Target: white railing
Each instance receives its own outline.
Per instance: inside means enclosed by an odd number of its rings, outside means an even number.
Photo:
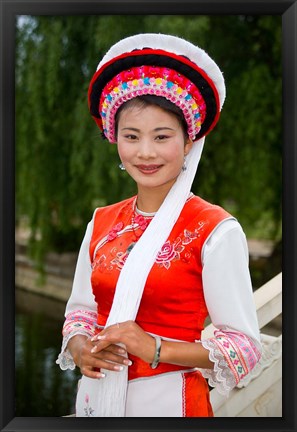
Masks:
[[[210,393],[211,401],[214,411],[215,417],[282,417],[282,395],[282,335],[274,336],[269,335],[264,332],[261,335],[263,350],[262,358],[259,363],[252,372],[241,381],[236,388],[231,391],[229,397],[227,398],[219,394],[216,389],[212,389]],[[282,272],[254,292],[254,296],[260,329],[265,331],[264,327],[272,321],[282,313]],[[202,338],[212,337],[214,328],[211,324],[205,328]]]

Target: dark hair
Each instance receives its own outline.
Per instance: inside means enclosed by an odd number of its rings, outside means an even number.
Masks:
[[[132,107],[144,108],[148,106],[157,106],[171,114],[172,114],[176,117],[182,128],[185,138],[188,139],[188,134],[187,129],[188,127],[183,114],[182,110],[176,105],[164,97],[160,96],[150,95],[144,95],[142,96],[138,96],[122,104],[118,110],[115,115],[115,131],[116,137],[118,132],[118,127],[119,117],[122,112],[127,109]]]

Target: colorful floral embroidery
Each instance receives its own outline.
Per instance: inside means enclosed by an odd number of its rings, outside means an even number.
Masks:
[[[184,250],[184,246],[179,245],[179,244],[181,240],[179,239],[178,238],[177,242],[171,244],[169,240],[165,243],[159,252],[156,258],[156,262],[159,266],[164,267],[168,270],[169,269],[171,265],[171,261],[180,259],[180,253]]]
[[[114,226],[108,234],[107,237],[107,241],[111,241],[115,239],[118,235],[118,233],[122,230],[124,225],[123,222],[119,222],[118,224]]]
[[[78,310],[68,314],[66,317],[63,328],[63,336],[69,335],[73,332],[77,332],[79,330],[83,330],[87,332],[87,333],[91,335],[95,334],[95,331],[97,323],[97,312]]]
[[[92,270],[94,270],[98,268],[102,269],[101,270],[106,268],[106,262],[105,264],[106,259],[106,256],[104,255],[99,256],[101,257],[96,257],[92,263]]]
[[[86,394],[85,399],[86,407],[84,408],[85,416],[88,417],[93,417],[94,415],[94,411],[95,413],[94,409],[92,409],[89,405],[89,396],[90,395]]]
[[[116,265],[117,269],[120,270],[122,269],[124,265],[129,253],[127,251],[125,252],[118,252],[116,256],[110,263]]]
[[[200,235],[199,231],[205,226],[205,222],[201,221],[196,229],[192,232],[185,229],[181,238],[179,236],[172,245],[169,240],[164,244],[161,250],[158,254],[156,259],[156,263],[160,266],[164,266],[167,270],[171,267],[171,262],[177,260],[181,259],[181,253],[184,252],[183,257],[183,262],[188,262],[192,255],[190,250],[185,250],[185,246],[189,245],[192,241],[199,237]]]
[[[133,225],[127,225],[125,228],[123,222],[120,222],[112,228],[107,235],[106,235],[101,239],[98,242],[94,250],[93,254],[93,265],[99,266],[98,265],[98,259],[96,257],[98,250],[103,247],[106,243],[113,241],[116,238],[124,234],[125,233],[133,231]],[[94,264],[96,262],[97,264]]]
[[[96,256],[92,264],[92,270],[98,269],[101,272],[110,272],[113,270],[113,266],[110,265],[110,263],[108,263],[106,255],[105,256],[104,254],[98,257],[97,258]]]
[[[99,108],[102,120],[103,130],[105,134],[111,142],[116,142],[115,131],[115,121],[114,116],[119,107],[125,102],[137,96],[149,94],[162,96],[179,106],[183,113],[188,126],[188,135],[194,140],[196,136],[199,132],[206,116],[206,104],[198,88],[186,77],[172,69],[156,66],[139,66],[130,68],[129,71],[121,72],[104,86],[100,100]]]
[[[195,232],[191,232],[185,229],[184,232],[184,237],[182,241],[182,242],[183,245],[187,245],[191,243],[192,241],[198,237],[198,234]]]
[[[251,339],[239,332],[228,332],[216,331],[214,342],[223,354],[228,365],[234,376],[237,383],[248,373],[254,368],[255,364],[259,361],[261,354]]]
[[[120,251],[116,248],[110,249],[110,255],[113,257],[110,262],[104,254],[98,257],[96,255],[98,251],[104,244],[129,231],[133,231],[138,239],[135,230],[139,229],[144,232],[151,221],[151,218],[146,218],[138,213],[133,219],[131,225],[124,226],[123,222],[120,222],[112,228],[108,234],[97,245],[94,252],[94,259],[92,263],[92,270],[97,269],[102,272],[111,272],[115,266],[117,270],[121,271],[125,263],[130,252],[135,244],[135,241],[131,243],[125,251]],[[192,249],[186,248],[191,242],[200,236],[200,232],[207,222],[203,221],[200,221],[197,228],[192,231],[185,229],[180,237],[179,237],[173,242],[167,240],[157,255],[155,262],[159,267],[163,267],[168,270],[171,266],[171,262],[182,259],[185,262],[189,262],[192,255]]]
[[[133,219],[133,224],[131,225],[134,225],[134,223],[138,225],[140,229],[144,231],[147,227],[149,225],[150,219],[148,219],[143,216],[139,214],[134,218]]]

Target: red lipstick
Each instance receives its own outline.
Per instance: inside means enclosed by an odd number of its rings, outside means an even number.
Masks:
[[[141,172],[145,174],[152,174],[157,172],[162,166],[163,165],[157,165],[153,164],[147,165],[142,164],[140,165],[136,165],[136,168]]]

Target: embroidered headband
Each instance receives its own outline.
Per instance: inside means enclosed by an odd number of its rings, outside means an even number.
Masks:
[[[110,142],[116,142],[115,129],[115,115],[120,106],[127,101],[135,97],[150,94],[164,97],[178,106],[183,112],[188,128],[188,135],[194,141],[208,134],[213,128],[218,120],[225,96],[225,89],[223,77],[215,62],[202,50],[189,42],[173,36],[154,34],[144,34],[130,37],[119,42],[108,52],[99,65],[90,83],[88,95],[90,111],[96,123]],[[117,52],[117,55],[111,57],[111,52]],[[146,41],[151,48],[147,48]],[[133,45],[128,43],[133,40]],[[168,48],[170,41],[170,51]]]
[[[115,124],[114,120],[116,112],[123,103],[135,97],[149,94],[152,95],[162,96],[174,103],[182,110],[188,126],[188,134],[193,141],[200,131],[201,127],[206,115],[206,107],[204,99],[198,89],[184,76],[171,69],[151,66],[141,66],[132,68],[128,71],[121,72],[105,86],[102,92],[99,105],[99,110],[102,121],[103,132],[111,142],[115,142],[116,138],[114,132],[115,128]]]

